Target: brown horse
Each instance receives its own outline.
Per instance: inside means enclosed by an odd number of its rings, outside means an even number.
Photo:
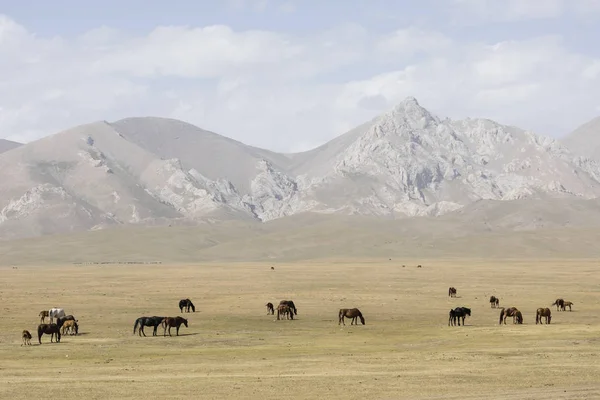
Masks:
[[[521,312],[522,311],[517,310],[515,313],[513,320],[513,323],[519,324],[523,324],[523,316]]]
[[[178,334],[181,324],[184,324],[186,328],[187,326],[188,328],[188,320],[182,317],[178,316],[176,317],[167,317],[162,321],[162,325],[164,330],[164,332],[163,336],[166,336],[167,328],[168,326],[168,330],[169,336],[172,336],[170,331],[171,327],[176,327],[176,336],[180,336]]]
[[[267,309],[267,315],[274,315],[274,305],[270,302],[269,301],[266,305]]]
[[[457,292],[456,288],[452,287],[450,287],[448,291],[449,298],[450,297],[456,297]]]
[[[62,335],[66,335],[64,334],[68,332],[72,335],[77,335],[78,333],[78,320],[67,320],[63,323],[62,328]]]
[[[573,304],[573,302],[567,301],[565,300],[562,305],[561,309],[563,310],[561,311],[566,311],[566,307],[569,307],[570,312]]]
[[[499,298],[496,297],[492,295],[490,298],[489,303],[490,301],[491,308],[495,308],[499,307]]]
[[[515,307],[511,307],[509,308],[502,308],[500,313],[499,324],[503,324],[502,323],[506,324],[506,318],[509,317],[513,317],[513,322],[514,324],[517,318],[517,313],[521,314],[521,324],[522,322],[522,315],[519,310]]]
[[[277,308],[277,320],[283,319],[281,317],[285,315],[287,320],[288,319],[294,319],[294,314],[293,310],[289,305],[285,304],[279,304]]]
[[[41,337],[45,334],[50,334],[51,336],[51,344],[53,338],[56,337],[56,343],[59,343],[61,338],[60,328],[56,323],[53,323],[49,324],[41,324],[39,325],[37,330],[38,334],[38,339],[40,346],[41,344]]]
[[[297,316],[297,309],[293,301],[289,300],[281,300],[279,304],[282,305],[288,305],[293,312],[295,316],[296,314]]]
[[[551,306],[552,306],[556,305],[557,309],[558,312],[560,307],[561,308],[562,308],[564,304],[564,300],[561,298],[557,299],[556,299],[554,303],[551,304]]]
[[[351,309],[340,309],[339,312],[338,317],[339,315],[339,319],[338,326],[341,323],[345,324],[344,318],[351,318],[351,325],[358,325],[357,318],[360,318],[362,325],[365,325],[365,319],[362,314],[360,310],[357,308],[353,308]]]
[[[45,319],[45,318],[49,318],[49,311],[47,310],[41,310],[39,314],[40,319],[40,323],[44,323]]]
[[[32,336],[28,330],[23,330],[22,335],[23,344],[20,346],[27,345],[31,345],[31,340]]]
[[[536,324],[540,323],[540,324],[544,323],[542,321],[543,316],[546,320],[546,324],[550,324],[551,320],[551,310],[548,308],[538,308],[536,312]]]

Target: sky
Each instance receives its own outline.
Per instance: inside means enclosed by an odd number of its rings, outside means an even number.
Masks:
[[[304,151],[317,146],[390,109],[408,96],[415,97],[423,107],[442,118],[488,118],[558,139],[600,113],[600,0],[223,0],[119,1],[53,0],[0,0],[0,137],[26,143],[80,124],[138,116],[156,116],[180,119],[244,143],[281,152]]]

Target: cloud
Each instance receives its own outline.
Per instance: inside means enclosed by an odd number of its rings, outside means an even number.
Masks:
[[[411,26],[389,31],[374,31],[355,24],[339,25],[324,31],[294,35],[262,30],[237,30],[225,25],[195,26],[160,26],[145,34],[133,35],[103,25],[77,37],[38,37],[5,15],[0,17],[0,136],[19,141],[28,141],[81,123],[149,115],[178,118],[246,143],[281,151],[303,150],[321,144],[385,111],[407,96],[415,96],[422,105],[443,117],[487,117],[547,134],[563,134],[593,116],[598,106],[596,95],[600,89],[600,54],[584,54],[570,49],[567,42],[557,35],[545,35],[519,39],[487,41],[481,39],[459,40],[443,31]],[[280,6],[286,2],[271,1],[265,7]]]
[[[567,15],[574,16],[578,18],[588,19],[591,14],[596,14],[600,13],[600,0],[505,0],[501,1],[495,0],[453,0],[454,5],[458,7],[458,12],[456,18],[465,24],[478,24],[490,21],[501,22],[509,22],[554,19]]]

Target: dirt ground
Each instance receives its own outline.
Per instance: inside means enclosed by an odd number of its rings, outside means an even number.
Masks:
[[[406,268],[396,262],[375,260],[370,262],[303,263],[271,266],[262,264],[198,265],[93,265],[50,267],[1,267],[0,397],[14,399],[34,399],[54,393],[61,397],[94,399],[187,398],[300,399],[581,399],[600,398],[600,274],[594,261],[505,261],[492,264],[474,260],[433,261],[405,262]],[[80,335],[63,337],[58,345],[43,335],[41,345],[37,344],[38,311],[60,306],[80,320]],[[134,320],[142,315],[183,316],[190,319],[188,329],[182,326],[179,337],[163,337],[162,328],[156,338],[146,327],[147,338],[132,334]],[[535,325],[535,309],[549,306],[558,296],[574,302],[573,312],[557,312],[554,307],[551,325]],[[499,310],[490,308],[489,295],[499,296],[501,307],[517,306],[525,316],[524,325],[498,324]],[[298,307],[298,319],[278,321],[266,313],[265,302],[277,303],[282,299],[293,299]],[[366,326],[338,326],[337,312],[340,307],[359,307],[366,318]],[[473,308],[463,327],[448,327],[448,311],[459,305]],[[196,313],[179,313],[178,300],[188,297],[195,301]],[[23,328],[33,333],[32,346],[20,346]],[[458,298],[448,298],[449,285],[458,288]]]

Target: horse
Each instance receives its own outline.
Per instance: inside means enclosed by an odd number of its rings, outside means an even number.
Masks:
[[[499,305],[499,298],[496,297],[492,295],[490,298],[489,303],[490,301],[491,308],[497,308]]]
[[[351,309],[340,309],[338,315],[339,319],[338,326],[341,323],[345,324],[344,318],[351,318],[351,325],[358,325],[357,318],[360,318],[362,325],[365,325],[365,319],[362,314],[360,310],[357,308],[353,308]]]
[[[38,334],[38,339],[40,346],[41,344],[41,337],[45,334],[50,334],[51,336],[51,342],[52,344],[52,340],[56,335],[56,343],[59,343],[61,338],[60,327],[55,323],[51,323],[49,324],[41,324],[39,325],[37,330]]]
[[[70,321],[76,321],[75,317],[72,315],[65,315],[67,316],[58,317],[56,321],[57,325],[60,327],[62,327],[65,322]]]
[[[62,335],[65,335],[66,332],[69,332],[71,336],[72,335],[77,335],[78,333],[78,321],[76,320],[68,320],[63,323],[62,328]]]
[[[23,342],[21,346],[26,345],[31,345],[31,340],[32,336],[28,330],[23,330],[22,334],[22,338]]]
[[[49,311],[50,323],[52,324],[54,320],[54,318],[64,317],[65,315],[64,309],[60,308],[51,308]]]
[[[564,300],[561,298],[557,299],[556,299],[554,303],[551,304],[551,306],[552,306],[556,305],[557,309],[557,311],[560,311],[559,308],[563,308],[564,304]]]
[[[516,318],[516,313],[520,311],[515,307],[511,307],[509,308],[502,308],[500,313],[499,324],[502,324],[503,321],[505,325],[506,323],[506,318],[509,317],[513,317],[513,323],[517,317]],[[521,318],[522,320],[522,315]]]
[[[297,309],[293,301],[289,300],[281,300],[279,304],[282,305],[282,304],[287,305],[293,310],[294,315],[297,315]]]
[[[521,312],[522,311],[517,310],[515,313],[513,320],[513,323],[519,324],[523,324],[523,316]]]
[[[456,297],[457,292],[456,288],[452,287],[450,287],[448,291],[449,298],[450,297]]]
[[[45,322],[45,318],[49,318],[49,311],[47,310],[43,310],[39,312],[40,319],[40,323],[44,323]]]
[[[280,316],[286,315],[286,319],[294,319],[293,317],[294,315],[293,310],[289,305],[285,304],[279,304],[277,308],[277,320],[281,320]]]
[[[454,325],[458,324],[458,326],[462,326],[460,324],[460,320],[462,317],[463,326],[465,325],[464,321],[466,316],[471,316],[471,310],[470,308],[462,307],[456,307],[455,309],[451,309],[449,313],[449,326],[451,325],[450,324]]]
[[[153,326],[153,336],[157,336],[157,330],[158,326],[162,323],[165,317],[156,316],[148,317],[143,316],[136,319],[133,329],[133,333],[134,335],[139,324],[139,328],[138,335],[140,336],[143,334],[145,337],[144,326]]]
[[[274,305],[270,302],[269,301],[266,305],[267,309],[267,315],[274,315]]]
[[[180,312],[183,312],[183,309],[186,308],[188,313],[189,311],[190,313],[190,307],[194,313],[195,311],[195,307],[191,300],[188,297],[187,299],[183,299],[179,301],[179,304]]]
[[[561,311],[566,311],[566,307],[569,307],[570,312],[573,304],[573,302],[567,301],[565,300],[562,305],[561,309],[563,310]]]
[[[542,323],[542,318],[543,316],[546,320],[546,324],[550,324],[551,320],[551,310],[548,308],[538,308],[536,312],[536,324],[540,323],[541,325]]]
[[[171,327],[176,327],[176,335],[179,336],[179,334],[178,334],[181,324],[184,324],[186,328],[187,326],[188,328],[188,320],[182,317],[179,316],[175,317],[167,317],[162,321],[162,325],[164,329],[164,333],[163,336],[166,336],[167,328],[168,327],[169,336],[172,336],[170,331]]]

